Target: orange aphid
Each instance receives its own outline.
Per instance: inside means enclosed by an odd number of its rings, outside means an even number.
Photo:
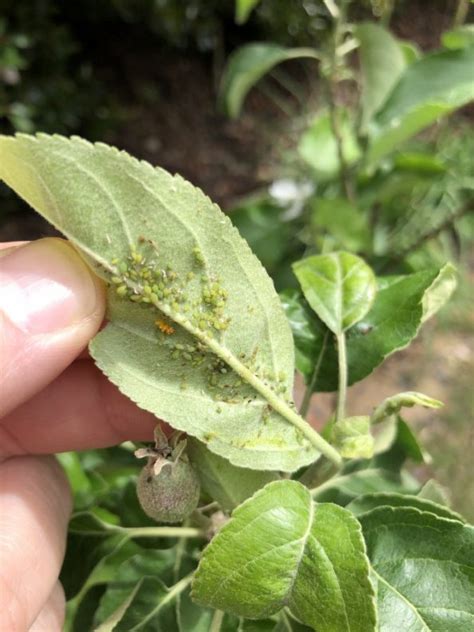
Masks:
[[[175,329],[168,323],[165,321],[161,319],[156,319],[155,324],[161,332],[167,335],[171,335],[171,334],[175,333]]]

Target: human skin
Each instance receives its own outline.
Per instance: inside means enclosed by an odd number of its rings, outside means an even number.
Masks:
[[[62,630],[64,615],[64,596],[58,577],[64,554],[67,526],[73,504],[67,481],[54,456],[57,452],[106,447],[128,440],[144,441],[152,440],[156,418],[139,409],[113,386],[94,365],[86,352],[87,344],[103,323],[105,308],[105,291],[102,282],[93,274],[70,244],[63,240],[48,238],[29,243],[1,244],[0,249],[0,629],[12,632],[54,632]]]

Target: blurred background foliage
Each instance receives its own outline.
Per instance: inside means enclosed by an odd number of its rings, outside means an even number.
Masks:
[[[0,0],[0,133],[46,131],[113,143],[171,171],[179,171],[223,206],[272,275],[278,290],[296,286],[290,264],[302,256],[344,248],[364,256],[380,275],[404,273],[456,260],[460,271],[460,287],[454,299],[414,350],[391,360],[368,381],[368,391],[353,390],[356,409],[358,397],[365,398],[365,409],[378,402],[384,389],[391,395],[403,381],[412,389],[430,373],[427,393],[448,401],[446,417],[435,424],[429,414],[420,421],[428,445],[440,463],[439,478],[447,484],[453,480],[456,505],[469,516],[466,462],[457,452],[473,450],[465,438],[473,414],[472,297],[474,218],[474,136],[472,132],[474,85],[474,49],[473,4],[467,0],[259,0],[74,0]],[[4,188],[0,188],[0,235],[3,240],[36,238],[52,231]],[[317,408],[316,421],[321,423],[327,411]],[[441,445],[452,446],[441,459]],[[452,429],[449,442],[439,440]]]

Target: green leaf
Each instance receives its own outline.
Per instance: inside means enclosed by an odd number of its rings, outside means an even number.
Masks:
[[[239,24],[244,24],[248,19],[251,13],[255,7],[259,4],[260,0],[236,0],[235,11],[235,21]]]
[[[273,270],[289,252],[289,248],[294,240],[293,228],[290,222],[284,222],[281,216],[284,210],[268,200],[251,200],[232,210],[229,216],[241,235],[245,238],[252,250],[258,257],[267,270]]]
[[[263,618],[275,613],[285,606],[302,622],[321,632],[369,632],[376,629],[372,590],[368,577],[368,569],[358,523],[347,510],[331,505],[314,505],[308,490],[294,480],[272,482],[236,509],[229,523],[224,526],[204,552],[193,582],[192,597],[199,603],[249,618]]]
[[[311,205],[311,227],[316,240],[323,229],[325,233],[324,239],[333,238],[339,247],[352,251],[360,251],[367,248],[371,240],[369,227],[365,216],[363,212],[344,198],[335,198],[331,199],[315,198]]]
[[[337,144],[332,129],[329,113],[324,112],[319,115],[308,129],[302,134],[298,146],[298,153],[316,173],[319,179],[328,179],[338,173],[340,169]],[[352,124],[352,120],[347,110],[341,108],[336,111],[339,121],[343,152],[347,165],[351,165],[360,158],[361,153]]]
[[[424,323],[438,312],[449,300],[457,286],[457,273],[456,269],[453,265],[448,263],[442,268],[440,273],[423,297],[422,302],[423,310],[422,323]]]
[[[426,56],[408,66],[382,109],[374,119],[367,158],[368,163],[375,163],[384,155],[392,151],[404,141],[445,115],[468,102],[474,98],[474,83],[472,79],[472,70],[474,63],[474,45],[461,50],[445,51]]]
[[[374,23],[364,23],[356,26],[355,35],[359,42],[359,46],[363,88],[361,97],[362,115],[361,125],[364,130],[372,117],[384,104],[407,65],[403,51],[399,43],[388,30]]]
[[[148,551],[143,554],[138,554],[120,565],[116,572],[115,580],[110,583],[102,598],[95,617],[96,632],[128,632],[132,630],[142,630],[148,632],[166,632],[176,628],[175,621],[174,602],[177,597],[190,584],[191,576],[185,577],[169,589],[158,576],[161,570],[162,556],[162,551]]]
[[[245,469],[232,465],[229,461],[210,452],[201,442],[191,439],[188,443],[187,452],[200,478],[202,490],[219,503],[222,509],[226,511],[231,511],[245,500],[251,496],[259,489],[263,487],[268,483],[279,478],[278,473]]]
[[[402,117],[395,120],[391,126],[375,127],[366,156],[367,163],[371,166],[377,165],[383,157],[399,148],[403,143],[451,112],[453,108],[443,103],[429,103],[416,106]]]
[[[93,145],[81,139],[41,135],[37,137],[22,136],[0,138],[0,177],[64,234],[78,247],[96,271],[109,282],[108,325],[94,339],[89,348],[100,369],[132,400],[176,428],[200,439],[213,451],[242,467],[292,471],[313,460],[319,455],[305,437],[318,444],[319,437],[294,411],[291,400],[293,381],[293,344],[290,329],[270,278],[230,222],[210,200],[186,181],[102,144]],[[151,286],[142,274],[151,276]]]
[[[474,625],[474,528],[455,520],[450,520],[413,508],[390,508],[382,507],[363,515],[360,519],[373,569],[373,581],[376,586],[379,622],[379,629],[385,632],[399,632],[403,629],[412,632],[462,632],[472,629]]]
[[[376,281],[372,269],[361,259],[355,255],[345,252],[339,252],[326,255],[316,255],[299,261],[293,264],[293,270],[301,286],[306,299],[311,307],[331,331],[337,335],[350,328],[367,314],[374,300],[376,293]]]
[[[318,59],[315,51],[310,48],[287,48],[273,43],[249,43],[237,49],[230,56],[221,80],[219,99],[221,106],[228,116],[235,118],[239,116],[246,96],[250,89],[266,74],[275,66],[285,61],[300,58],[308,58]]]
[[[374,439],[371,434],[370,429],[370,417],[366,416],[356,416],[342,419],[338,423],[334,425],[332,432],[332,442],[339,450],[341,455],[345,458],[371,458],[374,452]]]
[[[384,359],[396,351],[405,348],[417,335],[423,322],[440,308],[449,297],[447,286],[451,286],[455,270],[451,264],[446,264],[440,269],[430,269],[404,276],[382,278],[378,279],[379,288],[372,307],[361,322],[350,328],[346,333],[349,384],[353,384],[369,375]],[[322,322],[318,319],[298,292],[294,290],[288,290],[280,294],[283,305],[292,328],[296,351],[296,366],[308,382],[322,349],[326,330]],[[326,345],[322,365],[324,369],[320,374],[315,387],[316,391],[337,391],[337,355],[334,341],[329,339]]]
[[[412,391],[406,391],[387,398],[373,411],[371,418],[371,423],[376,424],[384,421],[388,418],[398,413],[402,408],[409,407],[413,407],[418,405],[427,408],[437,409],[443,406],[442,402],[421,393]]]
[[[453,519],[464,522],[462,516],[437,503],[424,499],[419,496],[405,495],[394,493],[381,492],[379,493],[366,494],[355,499],[345,507],[354,513],[358,517],[374,509],[381,507],[408,507],[415,508],[421,511],[429,512],[443,518]]]
[[[418,496],[420,498],[431,501],[444,506],[448,507],[450,506],[449,495],[448,491],[440,484],[434,479],[429,479],[423,486],[421,490],[419,491]]]
[[[398,473],[387,469],[377,468],[368,468],[334,477],[314,490],[313,497],[319,502],[332,502],[345,506],[359,496],[370,493],[383,492],[406,494],[416,494],[420,488],[416,480],[404,472]]]
[[[87,599],[88,593],[95,587],[107,584],[115,579],[118,567],[125,561],[143,550],[126,536],[120,535],[115,535],[102,544],[97,552],[97,563],[90,568],[87,576],[82,578],[79,589],[72,599],[68,598],[67,609],[67,619],[69,629],[73,629],[78,619],[82,605]],[[67,567],[63,567],[62,574],[62,583],[69,582],[65,574],[77,576],[78,570],[85,561],[76,558],[85,556],[82,547],[77,547],[77,542],[70,538],[68,542],[67,557]],[[85,547],[88,555],[93,548],[89,537]]]
[[[474,24],[464,24],[448,31],[442,34],[441,40],[444,47],[453,50],[465,48],[474,45]]]
[[[397,426],[397,436],[396,441],[397,445],[403,452],[406,458],[410,458],[417,463],[430,463],[431,459],[430,455],[424,451],[410,427],[401,417],[397,416],[394,421]]]

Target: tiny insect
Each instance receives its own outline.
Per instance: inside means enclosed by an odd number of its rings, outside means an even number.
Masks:
[[[155,326],[163,333],[167,335],[171,335],[175,333],[175,329],[168,323],[161,319],[157,319],[155,322]]]

